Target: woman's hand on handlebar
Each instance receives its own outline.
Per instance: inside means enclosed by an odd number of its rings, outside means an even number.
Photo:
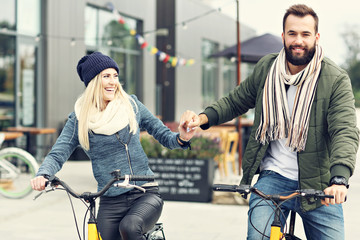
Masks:
[[[32,179],[31,178],[31,183],[32,189],[39,191],[41,191],[45,189],[46,183],[49,180],[47,179],[43,176],[39,176],[37,177],[36,177]]]

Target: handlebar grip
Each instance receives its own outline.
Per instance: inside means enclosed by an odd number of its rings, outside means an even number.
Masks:
[[[213,186],[213,190],[215,191],[232,192],[237,192],[241,194],[247,194],[251,192],[252,188],[250,185],[236,185],[218,184],[214,184]]]
[[[327,198],[332,199],[334,198],[334,195],[323,195],[322,198],[323,199]]]
[[[155,176],[151,175],[127,175],[129,176],[129,180],[132,181],[153,181],[155,180]],[[121,180],[124,180],[125,178],[126,177],[121,177]]]
[[[329,198],[329,199],[333,199],[336,197],[333,195],[324,195],[320,198],[322,199]],[[348,201],[347,200],[347,196],[345,196],[344,202]]]
[[[237,185],[233,185],[219,184],[214,184],[212,188],[213,188],[214,191],[230,192],[234,192],[238,191],[236,189]]]
[[[57,178],[54,174],[53,176],[47,176],[49,177],[45,179],[47,179],[45,183],[45,187],[50,186],[54,186],[59,184],[60,180],[61,179]]]

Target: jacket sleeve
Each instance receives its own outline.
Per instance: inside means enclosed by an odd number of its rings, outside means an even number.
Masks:
[[[354,96],[352,90],[351,83],[347,73],[343,71],[337,78],[333,86],[328,112],[327,120],[328,124],[328,131],[331,139],[330,144],[330,165],[331,177],[338,176],[342,176],[348,179],[353,173],[356,161],[356,154],[358,149],[359,139],[359,129],[357,128],[356,113],[354,102]]]
[[[53,146],[51,150],[45,158],[38,171],[37,176],[44,174],[52,176],[56,174],[62,167],[63,165],[68,159],[74,150],[79,144],[78,138],[77,123],[75,113],[71,113],[69,116],[67,121],[60,135]]]
[[[131,96],[135,101],[137,105],[140,116],[139,126],[141,130],[142,129],[145,130],[151,135],[161,144],[165,147],[170,148],[168,149],[183,148],[185,149],[187,147],[182,147],[177,141],[176,137],[177,133],[173,132],[166,126],[163,123],[160,119],[156,117],[148,110],[144,104],[139,101],[135,95],[131,95]]]

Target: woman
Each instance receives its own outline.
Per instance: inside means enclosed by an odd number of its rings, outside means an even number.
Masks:
[[[50,152],[46,157],[38,172],[37,177],[31,180],[32,188],[36,190],[43,190],[48,177],[57,173],[79,143],[89,156],[92,163],[93,174],[98,183],[98,189],[102,189],[111,177],[110,172],[120,168],[122,174],[143,175],[154,175],[148,165],[148,160],[140,144],[139,129],[144,129],[163,145],[171,149],[178,148],[186,148],[190,145],[188,141],[192,136],[194,132],[188,132],[179,126],[179,134],[172,132],[157,118],[134,96],[129,96],[122,88],[118,80],[119,68],[115,61],[99,52],[95,52],[90,55],[84,57],[78,62],[77,71],[86,88],[84,92],[75,103],[75,111],[70,114],[61,134]],[[143,235],[154,226],[161,214],[163,202],[160,196],[158,187],[155,183],[136,182],[137,185],[144,187],[147,191],[143,193],[135,189],[110,188],[104,196],[100,198],[98,217],[98,228],[103,240],[120,239],[124,240],[131,239],[143,239]]]

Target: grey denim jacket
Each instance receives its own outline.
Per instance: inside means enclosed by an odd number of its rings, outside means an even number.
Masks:
[[[167,127],[157,118],[138,100],[136,96],[131,95],[137,106],[133,105],[139,127],[135,135],[129,133],[129,125],[116,134],[108,135],[89,133],[90,150],[86,152],[90,159],[92,164],[93,174],[98,183],[98,190],[102,189],[112,177],[110,173],[115,170],[120,169],[122,175],[126,174],[141,175],[154,175],[148,164],[148,159],[141,146],[139,133],[140,129],[145,130],[164,146],[170,149],[181,148],[176,138],[177,133],[173,132]],[[78,121],[74,112],[68,115],[68,119],[61,133],[56,142],[40,167],[37,176],[45,174],[52,176],[56,174],[62,167],[77,146],[79,146],[78,131]],[[131,189],[127,189],[111,187],[104,196],[116,196],[125,193]],[[135,184],[140,186],[147,182],[136,182]]]

